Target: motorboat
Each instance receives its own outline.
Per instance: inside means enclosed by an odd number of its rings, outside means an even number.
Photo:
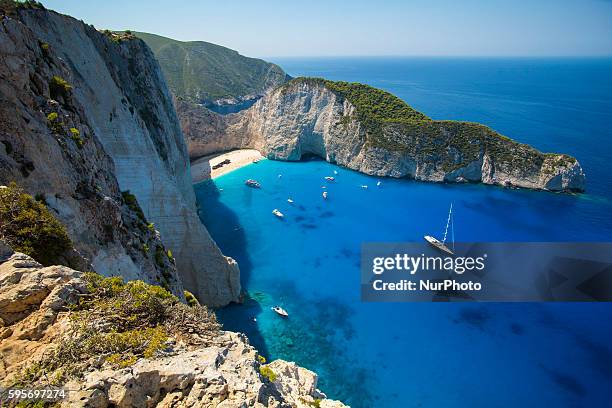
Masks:
[[[334,182],[335,180],[335,178],[330,176],[326,176],[325,179],[326,180],[330,182]]]
[[[327,199],[328,197],[328,192],[326,191],[325,190],[322,194],[323,199]]]
[[[273,211],[272,209],[272,214],[279,218],[284,218],[284,214],[280,211],[278,209],[274,209]]]
[[[261,187],[260,183],[255,180],[251,179],[249,179],[245,181],[245,185],[246,185],[249,187],[255,188],[259,188]]]
[[[283,317],[288,317],[289,315],[287,311],[286,310],[279,306],[278,306],[271,307],[271,311],[272,310],[279,315]]]

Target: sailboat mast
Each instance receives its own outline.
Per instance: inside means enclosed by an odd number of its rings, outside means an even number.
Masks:
[[[449,225],[450,225],[452,211],[452,207],[453,205],[451,201],[451,203],[446,226],[442,243],[445,243],[447,238],[448,230]],[[454,231],[453,229],[453,233],[454,235]],[[454,237],[453,240],[454,242]]]

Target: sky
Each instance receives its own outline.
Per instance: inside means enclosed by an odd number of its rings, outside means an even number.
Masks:
[[[612,56],[612,0],[314,0],[298,1],[256,0],[174,0],[116,0],[94,1],[72,0],[41,0],[46,7],[76,17],[101,29],[145,31],[181,40],[202,40],[229,47],[245,55],[259,57],[308,56],[607,56]]]

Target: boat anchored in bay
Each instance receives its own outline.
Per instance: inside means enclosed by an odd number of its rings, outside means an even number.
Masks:
[[[446,226],[443,239],[441,241],[430,235],[425,235],[424,238],[429,244],[438,249],[451,255],[454,255],[454,222],[452,212],[453,204],[451,203],[450,207]],[[448,233],[449,225],[451,226],[452,244],[452,250],[446,246],[446,242]]]

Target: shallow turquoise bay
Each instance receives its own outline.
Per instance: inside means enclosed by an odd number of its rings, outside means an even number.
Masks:
[[[223,308],[217,313],[227,329],[243,331],[268,359],[285,358],[318,372],[321,389],[333,398],[341,399],[355,407],[536,407],[545,405],[580,407],[605,406],[612,381],[612,307],[608,304],[372,304],[359,301],[359,250],[363,241],[421,241],[424,234],[442,235],[449,202],[454,202],[456,239],[465,241],[609,241],[612,236],[612,208],[607,174],[611,131],[602,125],[611,117],[610,93],[604,96],[600,64],[587,69],[581,61],[576,68],[514,61],[514,70],[500,64],[493,78],[478,82],[469,61],[451,72],[452,64],[399,61],[382,64],[345,60],[289,62],[312,75],[316,66],[329,78],[376,82],[384,67],[387,87],[435,118],[456,118],[445,111],[459,105],[465,119],[482,121],[515,138],[521,128],[526,140],[542,148],[577,154],[589,176],[589,194],[573,196],[475,185],[450,185],[386,179],[376,188],[377,179],[320,161],[290,163],[265,160],[196,186],[201,218],[223,251],[239,261],[243,286],[250,296],[244,304]],[[269,309],[279,303],[291,313],[289,319],[282,319]],[[260,191],[243,186],[246,178],[255,178],[263,184]],[[442,87],[449,96],[436,106],[430,94],[442,92]],[[284,220],[276,219],[270,212],[276,207],[286,215]],[[326,183],[324,178],[337,170],[337,183]],[[533,135],[555,133],[558,137],[544,140]],[[527,92],[524,86],[511,87],[526,81],[536,89]],[[322,200],[322,185],[328,186],[329,200]],[[566,88],[563,99],[555,99],[560,85]],[[566,114],[568,108],[582,117],[580,121]],[[568,75],[581,83],[558,82]],[[510,127],[508,114],[515,113]]]

